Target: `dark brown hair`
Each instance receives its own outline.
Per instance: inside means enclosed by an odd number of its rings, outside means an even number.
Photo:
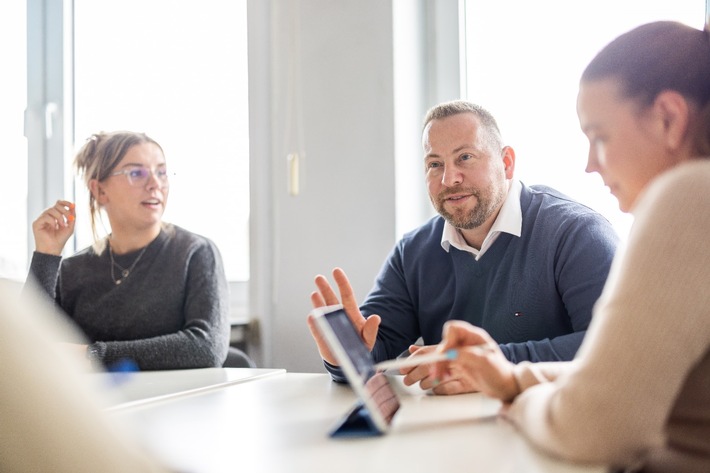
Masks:
[[[710,32],[707,25],[704,31],[696,29],[678,22],[660,21],[643,25],[631,30],[615,39],[599,52],[586,68],[581,77],[581,81],[592,81],[610,78],[618,80],[621,85],[621,92],[625,97],[637,100],[640,105],[645,106],[652,104],[658,95],[665,90],[672,90],[681,94],[699,110],[697,124],[693,129],[695,136],[694,151],[704,156],[710,155]]]

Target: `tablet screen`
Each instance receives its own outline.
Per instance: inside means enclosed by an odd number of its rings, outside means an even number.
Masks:
[[[359,336],[344,310],[341,309],[325,314],[325,316],[346,354],[350,360],[364,384],[375,374],[374,363],[371,354]]]
[[[339,309],[325,313],[323,317],[330,329],[330,333],[326,337],[346,376],[357,392],[364,391],[360,393],[367,408],[371,410],[376,409],[380,419],[389,424],[400,406],[399,401],[386,376],[381,372],[376,372],[372,356],[344,310]],[[354,374],[360,379],[355,380],[351,379]],[[330,339],[334,337],[337,341]]]

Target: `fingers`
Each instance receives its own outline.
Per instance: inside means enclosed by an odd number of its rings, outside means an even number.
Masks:
[[[433,393],[443,395],[450,395],[475,392],[479,391],[476,384],[469,378],[463,375],[458,371],[451,371],[443,378],[438,378],[430,374],[428,365],[421,365],[410,372],[403,380],[405,385],[410,386],[418,382],[421,389],[426,390],[432,390]]]
[[[473,392],[477,392],[476,390],[469,387],[460,379],[453,379],[443,382],[437,383],[431,391],[438,395],[453,395]]]
[[[430,378],[432,384],[426,384],[422,385],[422,389],[428,389],[432,387],[435,380],[440,380],[444,378],[447,363],[442,362],[440,363],[429,363],[416,366],[412,368],[404,368],[400,370],[400,373],[405,375],[405,382],[409,381],[413,384],[418,381],[420,381],[426,378]],[[414,345],[410,345],[408,349],[411,358],[431,353],[439,350],[440,345],[428,345],[422,346]]]
[[[55,210],[59,212],[64,218],[67,224],[75,221],[76,216],[75,209],[75,204],[69,201],[62,200],[58,200],[54,207],[49,210]]]
[[[491,343],[495,343],[486,331],[467,322],[458,320],[450,320],[445,323],[442,332],[442,340],[438,348],[443,351],[454,348],[465,346],[475,345]]]
[[[454,348],[458,350],[458,358],[453,362],[440,362],[432,365],[430,375],[437,379],[444,379],[449,376],[452,369],[462,365],[466,367],[464,376],[468,377],[469,372],[476,372],[479,358],[494,354],[504,358],[498,345],[486,331],[463,321],[452,320],[445,323],[442,333],[442,340],[437,349],[444,352]]]
[[[513,364],[506,359],[499,347],[495,345],[484,348],[477,346],[463,347],[458,349],[458,356],[454,361],[439,363],[436,369],[432,370],[431,376],[440,380],[447,381],[456,379],[460,381],[462,392],[480,391],[489,396],[506,401],[512,399],[519,394],[520,390],[513,374]],[[441,387],[440,391],[450,393],[451,387]]]
[[[320,294],[320,299],[324,305],[336,305],[340,303],[340,302],[336,294],[333,290],[328,281],[325,277],[321,275],[317,275],[315,278],[315,283],[317,287]]]
[[[411,358],[414,354],[418,355],[423,355],[431,352],[435,350],[437,346],[429,346],[411,345],[407,348]],[[407,374],[415,368],[410,367],[408,368],[404,368],[400,370],[400,374]]]
[[[338,267],[333,270],[333,276],[338,287],[340,299],[336,294],[326,278],[321,275],[316,276],[315,282],[323,302],[327,305],[333,305],[342,304],[345,311],[357,329],[361,336],[370,346],[374,345],[374,341],[380,321],[379,317],[371,322],[366,326],[365,324],[366,320],[360,311],[358,303],[355,297],[354,292],[344,271]],[[368,328],[368,334],[364,333],[364,328]],[[315,301],[320,302],[316,295]],[[312,304],[315,297],[311,297]]]
[[[352,287],[344,271],[340,268],[335,268],[332,273],[335,281],[338,286],[339,291],[343,306],[347,308],[354,305],[356,308],[358,305]]]
[[[379,315],[372,315],[366,319],[362,327],[361,336],[370,351],[372,350],[376,341],[380,323],[381,319]]]
[[[71,202],[62,200],[58,200],[55,205],[42,212],[36,221],[40,223],[42,227],[48,227],[56,230],[62,227],[67,227],[74,222],[76,217],[75,210],[75,205]]]
[[[450,362],[443,377],[436,377],[432,376],[434,383],[432,391],[436,394],[448,395],[477,392],[481,390],[477,379],[455,362]]]
[[[435,383],[435,378],[431,377],[430,372],[430,364],[423,364],[412,367],[402,368],[399,373],[405,375],[403,382],[407,385],[412,385],[419,382],[422,389],[430,389]],[[412,345],[409,347],[410,357],[414,357],[419,356],[433,352],[436,348],[436,346],[422,346]]]
[[[307,317],[307,323],[312,336],[316,344],[320,354],[321,358],[332,365],[337,365],[335,358],[330,351],[326,342],[320,334],[317,325],[315,321],[315,317],[310,313]]]
[[[429,365],[419,365],[411,368],[405,368],[399,371],[406,376],[404,376],[403,381],[405,385],[410,386],[420,382],[421,389],[429,389],[435,384],[434,379],[430,374],[430,369]]]
[[[325,301],[320,292],[316,291],[312,292],[310,297],[313,308],[318,308],[323,307],[327,305]]]
[[[75,222],[76,216],[74,203],[63,200],[58,200],[55,205],[43,211],[32,224],[32,228],[35,240],[36,250],[43,253],[60,255],[66,242],[74,231]]]
[[[333,270],[333,276],[338,287],[340,299],[326,278],[322,275],[317,275],[314,280],[318,290],[312,293],[310,297],[312,306],[315,308],[326,306],[342,304],[345,311],[370,351],[374,347],[381,319],[378,315],[372,315],[366,319],[360,311],[358,303],[355,297],[354,292],[344,271],[338,267]]]

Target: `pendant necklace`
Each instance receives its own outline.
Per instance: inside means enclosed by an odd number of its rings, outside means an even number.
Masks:
[[[137,257],[133,262],[128,268],[124,268],[120,265],[114,260],[114,255],[111,246],[109,242],[109,249],[111,264],[111,277],[115,285],[119,285],[129,276],[131,272],[135,267],[147,249],[148,245],[141,251]],[[120,271],[121,278],[116,279],[114,271],[114,267],[115,265]]]

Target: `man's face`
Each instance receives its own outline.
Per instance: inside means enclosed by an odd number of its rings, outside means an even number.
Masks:
[[[472,113],[461,113],[446,118],[433,120],[426,127],[423,134],[423,144],[425,155],[425,172],[429,196],[438,213],[444,217],[451,225],[462,230],[476,229],[482,227],[486,232],[495,220],[508,192],[507,179],[512,178],[513,159],[505,148],[501,150],[493,148],[485,130],[481,128],[478,117]]]

